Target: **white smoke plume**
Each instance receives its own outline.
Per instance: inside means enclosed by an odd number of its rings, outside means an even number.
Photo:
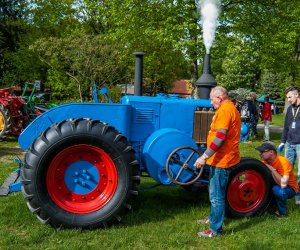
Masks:
[[[210,49],[212,45],[215,38],[215,34],[217,25],[217,21],[219,13],[220,3],[221,5],[220,0],[201,0],[201,13],[202,19],[201,17],[202,22],[203,36],[204,44],[206,49],[206,53],[208,54],[210,53]]]

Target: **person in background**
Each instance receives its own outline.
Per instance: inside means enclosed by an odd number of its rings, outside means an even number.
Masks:
[[[272,117],[271,104],[269,102],[269,97],[265,97],[264,100],[264,105],[262,111],[262,121],[264,125],[264,141],[269,141],[270,139],[270,135],[269,130],[270,122],[272,121]]]
[[[248,129],[247,139],[245,136],[245,142],[248,141],[249,137],[255,137],[255,127],[254,129],[255,123],[255,118],[257,115],[257,111],[255,105],[252,100],[252,98],[249,94],[246,98],[246,99],[242,104],[240,111],[240,114],[242,122],[247,126],[249,130]]]
[[[255,108],[256,108],[256,112],[254,114],[254,118],[252,126],[253,138],[256,138],[258,134],[257,131],[257,126],[259,119],[261,116],[261,110],[259,106],[259,102],[257,100],[257,96],[255,92],[251,92],[249,96],[250,96]]]
[[[220,86],[212,88],[210,95],[211,102],[216,110],[210,128],[207,138],[207,148],[203,154],[195,161],[195,167],[200,168],[205,165],[209,166],[209,196],[211,204],[211,210],[208,218],[197,220],[197,223],[210,225],[209,229],[198,233],[198,237],[213,237],[222,233],[222,227],[225,215],[225,201],[226,189],[231,169],[231,167],[240,162],[239,144],[241,128],[241,119],[238,111],[232,102],[228,98],[228,94],[226,89]]]
[[[287,110],[285,118],[283,131],[281,139],[281,143],[278,148],[278,152],[282,152],[285,145],[285,155],[290,161],[293,167],[294,166],[298,157],[298,185],[300,185],[300,113],[300,103],[299,88],[291,86],[287,88],[285,92],[287,99],[290,104]],[[300,192],[295,196],[296,204],[300,204]]]
[[[266,142],[261,145],[255,148],[260,152],[260,156],[263,163],[267,166],[270,171],[275,182],[275,184],[272,188],[272,192],[275,198],[277,205],[278,211],[275,212],[275,215],[280,216],[286,216],[288,209],[287,204],[287,200],[295,196],[299,189],[299,187],[295,175],[294,175],[292,166],[290,162],[287,158],[277,154],[276,148],[271,142]]]

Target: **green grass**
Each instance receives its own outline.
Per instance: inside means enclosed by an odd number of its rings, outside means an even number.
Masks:
[[[122,222],[107,229],[87,230],[57,230],[47,225],[42,225],[29,211],[20,193],[15,193],[5,197],[0,197],[0,249],[137,249],[272,249],[300,249],[300,207],[295,205],[293,200],[289,200],[289,217],[278,219],[271,214],[271,210],[260,216],[251,218],[239,219],[226,219],[224,227],[225,232],[222,236],[212,239],[200,238],[196,237],[197,231],[206,229],[206,227],[197,225],[194,221],[209,214],[210,206],[207,192],[191,193],[178,186],[170,187],[161,186],[151,189],[145,188],[156,184],[151,178],[143,177],[142,183],[138,198],[134,201],[133,211],[123,218]],[[0,184],[16,166],[13,161],[15,155],[22,157],[23,152],[18,148],[16,138],[9,138],[8,142],[0,142]],[[243,156],[260,157],[254,148],[262,142],[262,131],[259,131],[259,138],[248,144],[244,143],[240,144],[240,149]],[[280,134],[271,133],[271,139],[279,145]]]
[[[281,127],[283,127],[284,123],[284,116],[286,115],[282,114],[278,114],[276,115],[272,115],[272,120],[271,124],[273,125],[277,125]]]

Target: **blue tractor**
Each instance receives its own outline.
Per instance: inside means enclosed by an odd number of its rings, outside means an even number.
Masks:
[[[43,223],[48,223],[54,227],[75,228],[93,228],[102,227],[121,220],[121,216],[131,208],[131,198],[138,195],[138,189],[141,173],[146,172],[161,185],[181,185],[187,189],[208,184],[207,166],[199,171],[193,165],[205,148],[207,135],[214,112],[208,96],[211,85],[209,81],[202,85],[202,93],[208,92],[201,99],[182,99],[175,95],[142,96],[138,93],[133,96],[123,96],[120,103],[72,103],[54,107],[37,117],[19,136],[19,146],[27,152],[21,170],[22,192],[29,209]],[[227,189],[226,208],[227,215],[238,217],[252,216],[264,210],[270,202],[270,189],[271,177],[267,169],[260,161],[250,158],[245,158],[233,169]],[[136,66],[136,83],[141,76],[142,54],[137,53]]]

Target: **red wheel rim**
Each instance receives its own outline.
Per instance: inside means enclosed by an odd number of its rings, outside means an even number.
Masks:
[[[75,145],[62,150],[50,163],[47,173],[46,182],[48,192],[53,201],[60,207],[66,211],[80,214],[84,214],[94,212],[105,206],[113,197],[117,187],[118,181],[117,171],[114,163],[110,156],[102,150],[94,146],[83,144]]]
[[[252,211],[256,209],[260,205],[264,198],[266,194],[266,186],[265,181],[262,176],[257,172],[253,170],[247,170],[237,174],[231,181],[228,186],[227,199],[229,204],[232,209],[238,212],[243,213],[247,213]]]

